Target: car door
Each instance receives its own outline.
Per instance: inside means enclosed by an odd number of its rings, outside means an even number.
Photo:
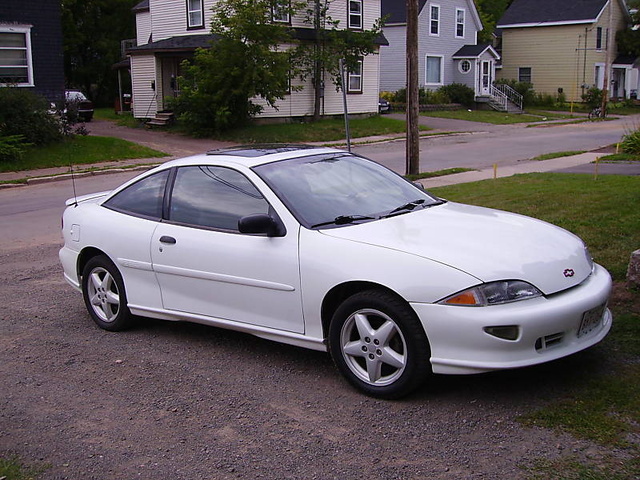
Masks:
[[[261,213],[273,213],[273,209],[258,190],[244,174],[231,168],[207,166],[187,166],[178,168],[165,215],[169,219],[160,224],[154,233],[151,243],[151,253],[154,270],[161,289],[163,305],[165,309],[268,327],[299,333],[304,331],[302,313],[298,257],[298,230],[290,229],[282,237],[242,234],[238,231],[238,219],[246,215]]]

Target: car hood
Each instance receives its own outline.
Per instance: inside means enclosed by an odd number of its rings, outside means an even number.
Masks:
[[[579,284],[591,274],[592,262],[582,241],[570,232],[545,222],[528,217],[501,211],[449,202],[444,204],[381,220],[322,231],[325,235],[404,252],[442,263],[470,274],[484,282],[503,280],[523,280],[529,282],[546,294],[551,294]]]

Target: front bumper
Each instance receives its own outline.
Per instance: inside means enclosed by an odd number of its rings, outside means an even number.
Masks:
[[[607,303],[611,289],[611,279],[607,271],[599,265],[594,265],[594,271],[583,283],[571,289],[549,296],[501,305],[481,307],[468,307],[415,303],[411,304],[421,321],[430,343],[432,368],[434,373],[451,374],[468,374],[535,365],[567,356],[596,344],[606,336],[612,325],[612,313],[605,307],[598,324],[587,332],[578,337],[578,331],[585,313]],[[505,340],[486,333],[483,329],[490,326],[519,326],[519,336],[514,340]]]

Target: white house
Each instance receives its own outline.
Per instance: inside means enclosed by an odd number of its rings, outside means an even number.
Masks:
[[[137,36],[136,45],[128,50],[131,66],[133,105],[133,115],[137,118],[151,118],[167,107],[167,98],[178,95],[182,61],[191,58],[196,48],[208,46],[215,39],[210,31],[211,9],[217,0],[144,0],[135,6]],[[347,80],[348,106],[349,113],[356,114],[376,113],[378,108],[380,65],[380,55],[365,56],[358,71],[350,72]],[[371,29],[375,21],[380,18],[380,0],[335,0],[331,3],[329,14],[334,20],[340,20],[339,25],[353,30]],[[278,102],[277,109],[266,107],[259,117],[297,117],[313,115],[314,92],[310,82],[306,82],[300,91],[293,90],[284,100]],[[327,75],[322,106],[322,115],[334,115],[343,113],[342,94],[334,89],[331,80]],[[273,20],[286,23],[302,36],[311,30],[302,17],[275,16]]]
[[[428,89],[436,89],[444,85],[455,83],[465,84],[474,90],[477,97],[488,96],[495,77],[495,70],[499,55],[491,45],[477,45],[477,34],[483,28],[474,0],[419,0],[418,34],[419,70],[419,84]],[[381,47],[380,54],[382,67],[380,89],[386,91],[395,91],[406,87],[406,31],[407,21],[405,0],[382,0],[381,12],[385,20],[384,34],[390,45]]]

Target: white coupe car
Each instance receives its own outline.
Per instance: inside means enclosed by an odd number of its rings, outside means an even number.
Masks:
[[[422,384],[431,373],[467,374],[535,365],[567,356],[600,342],[612,327],[612,317],[607,305],[612,281],[607,271],[592,260],[583,242],[571,233],[541,221],[511,213],[455,203],[435,197],[391,171],[367,159],[336,149],[278,145],[228,149],[171,161],[142,174],[112,191],[70,199],[63,217],[64,246],[59,252],[66,280],[82,292],[89,314],[101,328],[118,331],[129,326],[136,315],[166,320],[195,322],[244,332],[293,345],[330,352],[339,370],[353,385],[372,396],[389,399],[404,396]]]

